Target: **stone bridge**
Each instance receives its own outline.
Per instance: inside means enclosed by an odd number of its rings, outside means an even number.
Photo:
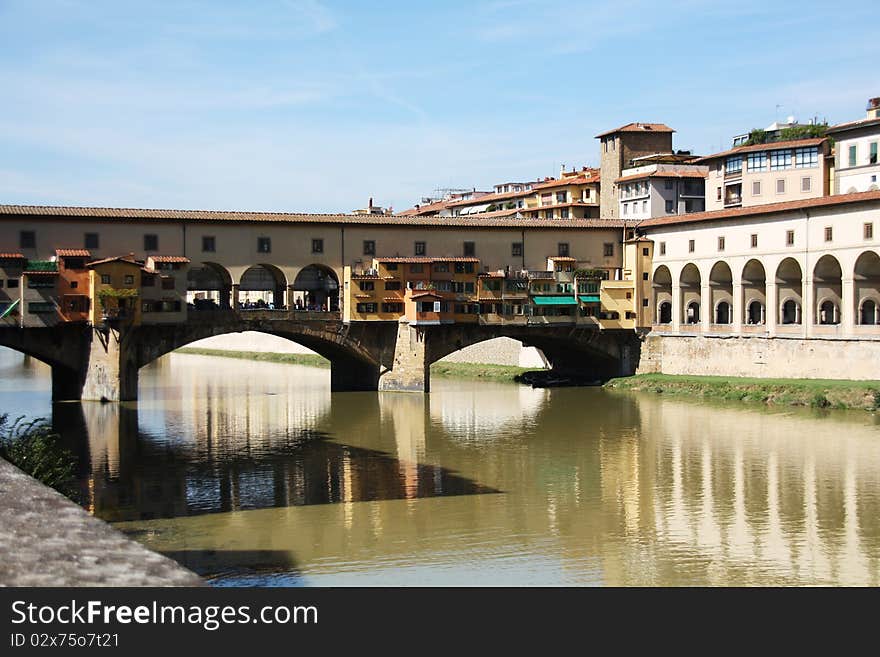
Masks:
[[[93,327],[83,324],[69,324],[48,328],[0,327],[0,346],[12,348],[47,363],[52,369],[52,400],[78,400],[124,401],[137,399],[139,369],[160,357],[199,339],[235,332],[256,331],[287,338],[318,353],[331,362],[331,391],[372,391],[379,390],[429,392],[430,384],[429,365],[458,350],[493,338],[509,337],[541,349],[555,370],[603,379],[635,373],[639,358],[640,340],[633,331],[600,331],[598,327],[567,324],[515,325],[495,324],[452,324],[417,326],[395,322],[363,322],[343,323],[338,313],[316,313],[273,311],[193,311],[185,323],[128,327]]]

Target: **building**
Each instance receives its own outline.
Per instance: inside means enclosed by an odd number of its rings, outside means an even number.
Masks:
[[[68,322],[85,322],[89,320],[89,312],[91,307],[89,270],[86,265],[91,259],[91,253],[86,249],[56,249],[55,255],[58,271],[58,287],[56,291],[59,308],[64,320]]]
[[[600,179],[605,182],[600,188],[600,200],[601,216],[615,219],[620,218],[617,186],[610,183],[622,177],[625,169],[632,167],[632,162],[642,156],[647,156],[659,153],[668,153],[672,151],[672,129],[664,124],[658,123],[629,123],[613,130],[602,133],[595,137],[600,140]]]
[[[143,324],[176,323],[186,321],[187,315],[187,291],[189,259],[182,256],[170,256],[150,255],[142,267],[140,301]]]
[[[673,161],[665,162],[652,157],[655,161],[624,170],[622,176],[614,181],[618,189],[618,215],[625,220],[641,221],[648,218],[705,211],[705,179],[709,167]]]
[[[108,322],[116,322],[135,326],[140,324],[142,307],[140,301],[141,282],[143,263],[135,260],[133,255],[112,257],[88,263],[87,267],[90,271],[89,295],[91,299],[90,322],[95,326],[102,325]]]
[[[787,141],[771,142],[741,146],[698,159],[694,163],[707,165],[705,205],[706,211],[710,211],[793,201],[822,197],[830,193],[832,160],[830,156],[830,142],[825,136]]]
[[[878,161],[878,144],[880,144],[880,98],[873,98],[868,101],[866,118],[836,125],[828,129],[827,134],[835,140],[834,193],[843,194],[880,189],[880,161]]]
[[[0,252],[0,326],[19,326],[22,311],[21,304],[21,291],[20,286],[22,274],[27,261],[23,254],[15,252]]]
[[[880,338],[880,249],[874,232],[880,216],[880,191],[873,191],[647,220],[638,228],[654,245],[651,279],[653,291],[653,327],[659,333],[804,338]]]

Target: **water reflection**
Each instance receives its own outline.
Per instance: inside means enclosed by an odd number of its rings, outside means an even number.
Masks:
[[[56,409],[56,420],[77,436],[89,466],[86,487],[93,510],[154,549],[167,552],[221,584],[554,584],[671,585],[836,584],[877,585],[880,579],[880,443],[875,419],[869,414],[762,409],[751,406],[709,404],[588,389],[533,390],[511,385],[434,380],[432,395],[330,393],[326,370],[177,355],[142,373],[141,401],[137,406],[85,404]],[[504,490],[500,495],[471,494]]]

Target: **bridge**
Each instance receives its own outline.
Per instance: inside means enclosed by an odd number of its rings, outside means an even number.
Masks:
[[[138,369],[166,354],[201,339],[235,332],[256,331],[286,338],[313,350],[331,362],[331,391],[430,391],[430,365],[455,351],[493,338],[509,337],[542,350],[554,370],[600,379],[633,374],[638,363],[640,339],[632,330],[600,330],[597,326],[576,324],[448,324],[417,326],[395,321],[343,323],[339,313],[325,312],[219,310],[192,312],[184,323],[126,326],[65,323],[50,327],[0,327],[0,346],[11,348],[47,363],[52,369],[52,401],[78,400],[129,401],[138,399]]]

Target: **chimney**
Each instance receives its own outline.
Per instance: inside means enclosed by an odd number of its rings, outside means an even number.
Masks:
[[[565,171],[565,163],[561,164],[560,173],[560,179],[562,179],[564,177]]]
[[[868,100],[867,107],[867,119],[873,119],[880,118],[880,97],[876,97]]]
[[[371,196],[369,199],[368,207],[370,210],[373,206],[373,199]]]

